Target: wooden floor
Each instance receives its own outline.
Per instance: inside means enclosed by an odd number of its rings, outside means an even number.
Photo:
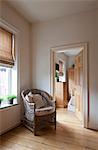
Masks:
[[[57,112],[57,128],[56,132],[53,128],[49,127],[48,127],[41,132],[40,131],[39,136],[34,136],[33,133],[24,127],[22,126],[20,126],[1,136],[1,143],[0,150],[98,150],[98,132],[82,128],[82,125],[80,121],[76,118],[74,114],[70,112],[66,112],[66,110],[62,109],[58,109]]]

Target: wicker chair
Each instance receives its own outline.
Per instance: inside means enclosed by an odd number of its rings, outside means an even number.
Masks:
[[[37,89],[32,89],[30,90],[28,89],[21,92],[21,93],[23,101],[24,107],[24,115],[22,121],[24,125],[32,131],[34,131],[34,135],[37,135],[37,131],[41,130],[43,128],[48,124],[54,125],[56,131],[56,106],[55,102],[52,97],[52,96],[47,93],[47,92]],[[26,98],[26,94],[27,96],[30,92],[34,95],[36,95],[36,94],[41,96],[44,103],[45,104],[44,107],[40,108],[37,108],[37,106],[36,102],[28,102]]]

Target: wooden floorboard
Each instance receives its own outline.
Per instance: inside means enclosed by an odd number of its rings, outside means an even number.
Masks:
[[[1,140],[0,147],[1,150],[98,150],[98,132],[96,131],[86,129],[82,127],[82,123],[76,118],[74,113],[68,112],[67,113],[65,109],[58,109],[57,112],[57,130],[55,131],[52,127],[48,127],[40,132],[39,131],[39,136],[34,136],[34,134],[30,131],[24,127],[22,125],[16,128],[1,136]]]

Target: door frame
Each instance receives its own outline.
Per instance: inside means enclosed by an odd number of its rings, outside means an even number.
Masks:
[[[83,127],[88,128],[89,128],[89,123],[88,125],[89,121],[89,77],[88,68],[89,70],[88,66],[89,68],[88,64],[89,66],[88,59],[88,43],[86,42],[82,42],[84,43],[78,43],[65,45],[54,47],[53,46],[50,50],[50,91],[51,95],[55,98],[55,54],[58,52],[63,52],[67,49],[69,50],[71,49],[72,51],[72,48],[81,48],[83,51]]]

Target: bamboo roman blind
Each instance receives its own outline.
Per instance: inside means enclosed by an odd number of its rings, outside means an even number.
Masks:
[[[11,33],[0,27],[0,63],[9,65],[13,66],[14,64],[13,50],[15,50],[13,48],[12,35],[13,37],[12,33]]]

